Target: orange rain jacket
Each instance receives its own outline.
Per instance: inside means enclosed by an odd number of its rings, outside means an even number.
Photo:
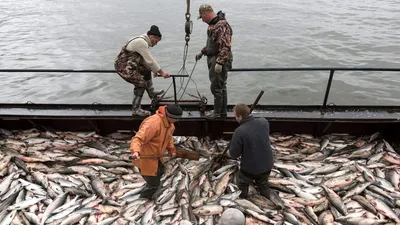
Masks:
[[[174,146],[173,132],[174,134],[175,127],[173,123],[169,123],[167,119],[165,114],[166,106],[160,106],[155,115],[150,116],[143,120],[139,128],[139,130],[136,134],[132,139],[130,146],[131,153],[138,152],[140,156],[162,154],[164,154],[166,148],[170,154],[177,152]],[[145,159],[133,160],[132,165],[139,167],[143,176],[156,176],[158,168],[158,161],[164,162],[162,158],[156,158],[154,159]]]

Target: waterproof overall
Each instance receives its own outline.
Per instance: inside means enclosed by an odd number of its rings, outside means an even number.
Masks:
[[[231,51],[229,59],[222,66],[222,70],[219,74],[215,72],[216,59],[218,54],[218,46],[216,42],[212,38],[212,30],[208,30],[207,35],[208,36],[206,46],[207,58],[207,62],[209,73],[209,77],[211,84],[210,88],[212,93],[214,97],[214,114],[217,116],[223,115],[227,113],[227,105],[228,101],[226,83],[227,85],[228,72],[232,67],[232,61],[233,57]]]
[[[142,175],[143,179],[145,180],[147,184],[143,191],[141,192],[140,197],[143,198],[152,199],[154,194],[157,190],[160,184],[160,182],[161,178],[164,173],[165,169],[164,165],[159,160],[158,164],[157,175],[155,176],[146,176]]]
[[[141,109],[140,105],[144,92],[146,91],[151,99],[163,91],[155,91],[153,85],[151,71],[142,64],[143,58],[139,53],[127,50],[126,48],[131,41],[137,38],[143,38],[141,37],[136,37],[129,40],[122,48],[115,61],[114,67],[118,74],[126,81],[134,85],[134,91],[133,89],[134,98],[132,104],[132,115],[146,116],[150,115],[150,112]]]

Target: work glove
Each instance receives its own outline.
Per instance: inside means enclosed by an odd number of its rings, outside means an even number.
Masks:
[[[215,69],[216,74],[217,73],[221,73],[222,71],[222,65],[217,63],[216,62]]]
[[[196,53],[195,60],[197,61],[201,59],[203,55],[203,53],[201,52],[197,54]]]

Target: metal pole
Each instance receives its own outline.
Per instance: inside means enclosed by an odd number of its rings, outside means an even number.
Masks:
[[[176,86],[175,77],[172,77],[173,81],[174,95],[175,106],[177,103],[177,99]]]
[[[264,92],[265,91],[261,90],[255,101],[251,107],[250,109],[250,113],[254,110],[255,106],[259,103],[258,102],[264,93]]]
[[[326,90],[325,94],[322,108],[325,109],[326,107],[327,102],[329,94],[332,81],[334,73],[334,70],[330,70],[330,74]]]
[[[0,69],[0,73],[47,73],[117,73],[117,71],[113,70],[87,70],[67,69]],[[171,77],[189,77],[189,75],[180,75],[170,74]],[[163,77],[160,75],[158,75],[158,77]]]
[[[352,68],[330,67],[305,67],[301,68],[232,68],[229,72],[244,72],[267,71],[326,71],[330,70],[347,71],[380,71],[395,72],[399,72],[400,68]],[[67,73],[115,73],[118,71],[112,70],[105,70],[73,69],[4,69],[0,68],[0,73],[7,72],[21,73],[34,72],[53,73],[57,72],[58,73],[62,72]],[[171,75],[171,77],[187,77],[190,75]]]

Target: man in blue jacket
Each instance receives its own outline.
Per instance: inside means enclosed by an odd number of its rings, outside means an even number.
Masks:
[[[264,118],[254,118],[250,113],[249,107],[245,104],[238,104],[233,108],[235,118],[241,124],[235,131],[232,138],[230,148],[230,157],[237,158],[241,157],[240,162],[240,169],[238,173],[238,188],[242,191],[240,197],[243,198],[247,198],[249,185],[254,181],[258,187],[261,195],[269,199],[270,199],[271,191],[269,187],[268,180],[272,167],[273,169],[274,162],[269,135],[269,122]]]

